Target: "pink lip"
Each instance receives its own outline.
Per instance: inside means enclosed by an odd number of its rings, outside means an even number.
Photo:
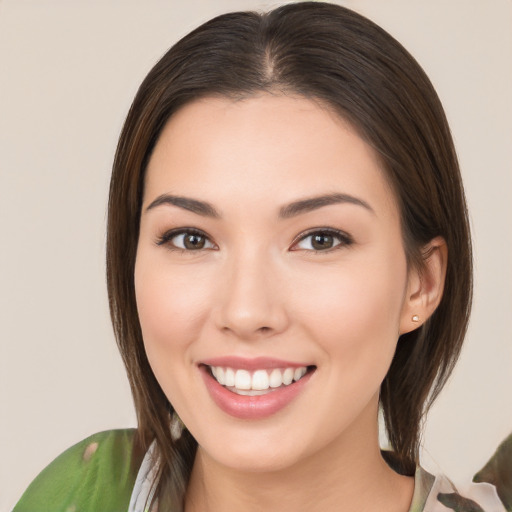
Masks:
[[[212,366],[228,367],[235,369],[244,369],[250,371],[261,369],[288,368],[296,368],[306,366],[309,364],[292,362],[268,357],[246,358],[235,356],[226,356],[224,357],[217,357],[201,361],[201,364]]]
[[[240,419],[249,420],[256,420],[268,417],[276,413],[284,408],[289,404],[303,391],[311,376],[315,372],[309,372],[299,380],[287,386],[282,387],[263,395],[251,396],[239,395],[229,390],[217,382],[210,374],[206,366],[200,365],[199,367],[207,389],[216,405],[227,414]],[[234,365],[232,360],[229,364],[213,364],[213,366],[224,366],[247,369],[254,369]],[[283,364],[282,360],[279,365],[273,367],[290,367],[289,363]],[[268,368],[268,365],[261,365],[261,359],[257,368]]]

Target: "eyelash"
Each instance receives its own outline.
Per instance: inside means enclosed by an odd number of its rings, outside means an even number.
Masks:
[[[209,240],[208,236],[203,232],[194,228],[181,228],[179,229],[171,230],[163,234],[157,241],[157,245],[167,245],[169,250],[173,251],[177,251],[181,253],[186,253],[199,252],[205,249],[200,249],[196,251],[184,249],[174,246],[169,242],[174,238],[178,236],[183,234],[194,235],[198,236],[203,237]]]
[[[293,244],[294,246],[310,237],[314,235],[326,235],[338,239],[339,243],[328,249],[321,250],[305,249],[295,249],[298,250],[305,250],[312,253],[316,255],[320,255],[326,253],[330,253],[334,251],[342,248],[347,247],[353,244],[353,240],[350,235],[342,231],[331,228],[319,228],[310,230],[300,234],[297,239]]]
[[[294,246],[311,236],[320,234],[330,236],[339,240],[339,243],[328,249],[323,250],[297,249],[307,251],[317,255],[331,252],[338,249],[352,245],[353,241],[352,237],[348,234],[342,231],[330,228],[319,228],[299,234],[293,245]],[[194,228],[178,228],[180,229],[171,230],[165,233],[157,239],[156,244],[160,246],[167,245],[167,248],[172,251],[178,251],[181,253],[189,253],[200,252],[207,249],[202,248],[197,250],[193,250],[185,249],[174,246],[170,243],[173,238],[183,234],[200,236],[210,240],[207,235],[203,232]]]

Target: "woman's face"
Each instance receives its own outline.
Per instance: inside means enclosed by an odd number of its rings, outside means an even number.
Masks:
[[[146,351],[156,379],[207,457],[223,465],[239,469],[264,470],[285,468],[310,456],[376,440],[379,387],[391,363],[399,333],[411,329],[407,297],[411,293],[396,201],[373,151],[344,121],[315,102],[303,98],[263,95],[239,101],[209,97],[183,107],[166,125],[150,160],[146,177],[135,273],[136,298]]]

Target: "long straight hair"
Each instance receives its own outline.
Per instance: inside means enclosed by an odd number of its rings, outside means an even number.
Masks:
[[[107,243],[107,276],[110,310],[117,341],[127,370],[137,412],[140,440],[145,448],[156,439],[160,462],[159,495],[180,507],[185,493],[197,444],[187,431],[177,443],[172,440],[169,431],[169,412],[172,408],[153,374],[145,353],[135,300],[134,269],[146,164],[165,124],[180,107],[202,97],[217,96],[238,99],[264,92],[275,94],[293,94],[322,101],[346,120],[375,151],[399,204],[404,243],[408,264],[422,270],[426,256],[420,251],[433,237],[442,236],[448,247],[448,264],[443,299],[432,317],[419,328],[400,337],[392,364],[381,386],[380,400],[389,440],[402,473],[413,474],[418,458],[422,419],[446,381],[458,357],[467,326],[472,294],[472,267],[471,244],[465,198],[454,145],[441,103],[429,79],[414,58],[389,34],[369,20],[351,10],[332,4],[317,2],[300,2],[283,6],[267,13],[239,12],[222,15],[202,25],[175,44],[150,71],[137,92],[121,134],[114,163],[110,190]]]

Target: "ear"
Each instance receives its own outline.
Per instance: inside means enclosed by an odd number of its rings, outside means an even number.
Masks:
[[[403,304],[400,325],[400,335],[412,331],[422,325],[434,312],[440,303],[443,293],[446,273],[448,253],[445,240],[441,237],[436,237],[422,248],[423,268],[411,268],[409,272],[407,289]]]

